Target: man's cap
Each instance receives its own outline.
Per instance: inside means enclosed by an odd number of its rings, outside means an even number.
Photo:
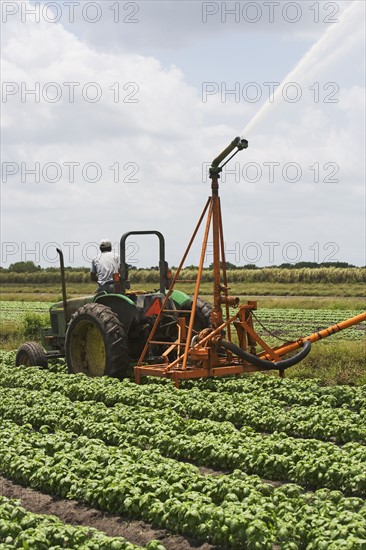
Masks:
[[[100,248],[111,248],[112,244],[111,246],[111,241],[108,239],[102,239],[100,242]]]

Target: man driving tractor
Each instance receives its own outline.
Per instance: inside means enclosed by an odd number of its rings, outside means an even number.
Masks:
[[[110,293],[114,293],[114,274],[119,272],[119,258],[112,250],[112,245],[110,239],[102,239],[99,246],[100,252],[92,261],[90,274],[91,280],[98,283],[98,286],[96,292],[104,291]]]

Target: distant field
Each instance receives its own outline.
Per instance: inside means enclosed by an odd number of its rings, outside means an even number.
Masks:
[[[19,320],[27,314],[30,313],[47,313],[51,304],[47,302],[25,301],[0,301],[0,321],[14,321]]]
[[[240,296],[244,299],[260,299],[261,306],[268,307],[275,307],[278,299],[283,298],[277,307],[286,307],[290,298],[294,300],[292,307],[334,307],[333,302],[337,297],[337,308],[351,309],[366,308],[366,287],[364,283],[349,283],[345,284],[327,283],[289,283],[255,282],[241,283],[230,283],[230,294]],[[62,299],[60,283],[24,284],[5,283],[0,285],[0,300],[55,302]],[[67,283],[67,297],[73,297],[93,294],[95,290],[95,283]],[[159,283],[139,283],[133,284],[131,290],[136,291],[153,291],[158,289]],[[208,301],[212,295],[212,283],[206,282],[201,285],[200,294],[206,297]],[[178,284],[176,288],[191,295],[194,291],[194,283],[186,283]]]
[[[283,341],[300,337],[322,329],[348,318],[355,316],[362,313],[362,309],[337,310],[331,309],[308,309],[286,308],[260,308],[254,313],[262,325],[257,327],[259,333],[272,343],[276,344],[276,338]],[[47,314],[51,303],[38,301],[39,302],[13,301],[0,301],[0,322],[2,326],[6,328],[6,323],[17,324],[21,324],[25,317],[29,314]],[[366,323],[362,323],[343,332],[333,336],[332,341],[336,338],[350,340],[362,340],[366,334]],[[232,310],[232,315],[236,310]]]
[[[316,283],[349,284],[358,283],[366,285],[366,268],[357,267],[351,268],[330,267],[304,268],[281,268],[277,267],[249,269],[243,268],[227,269],[227,279],[230,284],[239,283],[259,283],[263,282],[278,283],[293,283],[311,284]],[[4,270],[0,272],[0,285],[9,284],[35,284],[58,283],[60,279],[59,270],[48,271],[40,269],[29,273],[21,273]],[[159,273],[157,269],[131,269],[128,276],[133,284],[150,284],[158,281]],[[68,283],[88,283],[91,278],[88,269],[66,269],[65,278]],[[179,279],[188,281],[197,278],[197,268],[189,267],[181,270]],[[213,281],[213,269],[203,269],[201,281],[205,283]],[[174,274],[175,268],[172,268]]]

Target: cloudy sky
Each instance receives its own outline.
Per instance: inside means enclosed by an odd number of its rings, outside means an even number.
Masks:
[[[209,194],[208,165],[237,134],[249,139],[249,148],[230,161],[220,183],[227,259],[236,264],[272,265],[298,261],[344,261],[365,266],[365,102],[365,1],[243,1],[239,2],[169,1],[17,1],[2,1],[2,113],[1,266],[28,259],[45,267],[55,265],[55,245],[63,247],[67,265],[88,265],[97,251],[96,243],[107,237],[117,244],[123,232],[156,228],[166,236],[167,258],[172,266],[178,264]],[[147,237],[128,241],[127,260],[138,267],[157,265],[157,242]],[[196,241],[187,263],[198,264],[200,240]],[[213,261],[209,242],[206,266]]]

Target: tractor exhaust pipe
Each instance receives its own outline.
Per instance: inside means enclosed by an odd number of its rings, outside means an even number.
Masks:
[[[62,290],[63,306],[66,324],[68,324],[69,320],[68,307],[67,303],[66,286],[65,273],[64,262],[64,258],[62,250],[58,248],[56,248],[58,254],[60,259],[61,282],[62,286]]]

